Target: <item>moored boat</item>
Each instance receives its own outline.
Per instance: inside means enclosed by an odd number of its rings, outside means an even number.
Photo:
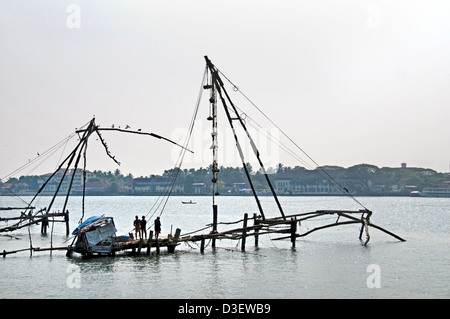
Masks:
[[[70,247],[68,251],[68,256],[74,252],[80,253],[84,256],[89,256],[94,253],[103,254],[114,254],[115,248],[117,248],[117,243],[116,230],[113,218],[112,217],[98,216],[92,216],[76,227],[72,233],[75,237],[75,244]]]

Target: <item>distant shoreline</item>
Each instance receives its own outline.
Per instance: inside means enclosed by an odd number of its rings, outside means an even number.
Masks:
[[[423,198],[450,198],[450,196],[411,195],[409,194],[384,193],[382,194],[353,194],[349,195],[345,194],[277,194],[278,197],[346,197],[350,196],[359,197],[400,197]],[[86,194],[85,197],[141,197],[161,196],[164,194],[154,193],[149,194]],[[205,194],[173,194],[170,196],[177,197],[211,197],[211,195]],[[223,194],[215,196],[222,197],[252,197],[252,194]],[[258,194],[259,197],[271,197],[271,194]],[[34,196],[36,193],[31,193],[29,194],[18,194],[21,196]],[[40,194],[40,196],[50,197],[54,196],[54,194]],[[8,197],[14,197],[18,195],[5,194],[1,196]],[[70,197],[81,197],[81,194],[71,194]],[[57,195],[57,197],[65,197],[67,194],[60,194],[62,195]]]

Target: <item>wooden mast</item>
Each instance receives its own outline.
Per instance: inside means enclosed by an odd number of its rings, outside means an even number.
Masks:
[[[235,139],[237,148],[242,161],[243,166],[253,194],[256,200],[262,218],[265,219],[265,216],[251,179],[250,174],[246,165],[241,146],[237,136],[235,128],[233,124],[233,120],[237,119],[244,130],[249,140],[252,149],[259,163],[269,187],[275,200],[282,217],[286,219],[283,209],[266,171],[258,150],[244,122],[238,112],[223,84],[223,82],[219,75],[219,71],[212,63],[206,55],[205,57],[206,62],[212,76],[212,91],[214,91],[214,103],[216,102],[215,93],[215,89],[218,92],[221,100],[230,125],[232,129]],[[232,117],[225,101],[227,100],[236,116],[236,118]],[[213,148],[214,146],[214,135],[213,137]],[[213,174],[214,172],[214,163],[213,165]],[[212,119],[215,119],[214,115]],[[217,123],[215,123],[216,127]]]
[[[208,118],[212,123],[212,146],[211,146],[213,155],[212,172],[212,177],[211,181],[213,186],[212,190],[213,204],[213,228],[211,233],[217,233],[217,229],[218,207],[215,201],[215,196],[219,194],[218,183],[218,174],[220,170],[218,163],[218,139],[217,116],[217,108],[216,85],[216,73],[211,71],[211,84],[206,86],[206,88],[210,88],[210,115]],[[212,247],[215,248],[216,246],[216,240],[214,237],[212,240]]]
[[[255,198],[260,213],[263,219],[265,218],[263,210],[255,189],[250,177],[250,174],[246,165],[242,149],[233,124],[233,121],[227,107],[226,102],[222,95],[221,90],[221,86],[223,89],[223,83],[220,78],[218,74],[218,70],[217,69],[208,58],[209,57],[205,56],[206,63],[209,70],[214,81],[211,88],[215,88],[219,94],[230,125],[234,135],[237,149],[241,159],[243,167],[250,185],[252,193]]]

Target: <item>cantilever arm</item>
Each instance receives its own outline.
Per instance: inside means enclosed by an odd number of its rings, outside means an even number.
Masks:
[[[97,127],[96,130],[99,131],[117,131],[121,132],[134,134],[145,135],[151,136],[160,139],[165,140],[188,151],[192,153],[194,153],[194,152],[183,146],[169,139],[154,133],[150,133],[138,131],[121,129],[117,128],[103,128]],[[84,130],[79,130],[75,132],[78,133],[86,131]]]

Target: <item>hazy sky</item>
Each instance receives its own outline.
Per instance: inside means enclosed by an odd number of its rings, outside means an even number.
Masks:
[[[4,177],[64,139],[94,116],[101,126],[125,126],[159,134],[182,143],[194,110],[205,66],[204,54],[287,134],[320,165],[350,166],[366,162],[381,167],[399,167],[401,163],[447,172],[450,164],[450,1],[379,1],[225,0],[129,0],[125,1],[71,0],[0,0],[0,179]],[[107,141],[111,151],[122,164],[118,166],[108,158],[96,140],[89,141],[88,168],[107,170],[120,169],[123,173],[144,176],[174,167],[179,149],[168,143],[152,138],[104,132],[103,136]],[[208,93],[204,92],[193,141],[190,146],[197,153],[186,158],[182,168],[206,166],[211,162],[209,151],[210,124],[204,120],[208,115]],[[266,156],[266,167],[273,166],[279,161],[291,166],[300,165],[273,145],[262,140],[256,131],[256,139]],[[56,150],[50,165],[35,161],[18,175],[41,174],[51,171],[75,143],[75,138],[66,147]],[[225,127],[221,130],[220,165],[239,166],[239,159],[232,152],[233,138]],[[260,125],[277,137],[282,135],[268,121]],[[230,90],[241,108],[246,107],[239,93]],[[249,106],[247,123],[259,123]]]

